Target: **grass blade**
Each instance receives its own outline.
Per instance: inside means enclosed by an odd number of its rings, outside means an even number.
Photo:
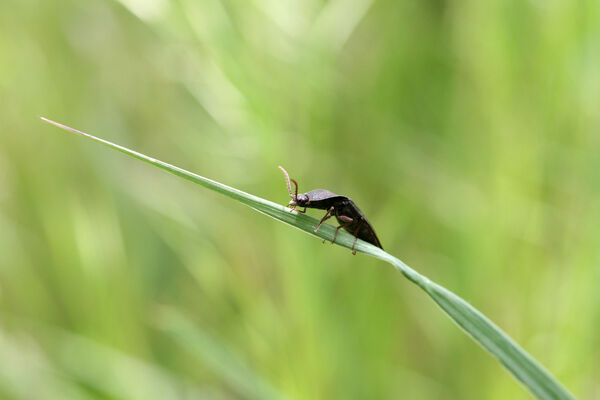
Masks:
[[[504,332],[480,312],[460,297],[415,271],[399,260],[381,249],[359,239],[355,248],[358,251],[383,260],[391,264],[407,278],[421,288],[471,337],[494,356],[527,388],[539,399],[574,399],[573,395],[532,357]],[[313,229],[318,225],[318,220],[304,214],[292,212],[286,207],[244,192],[145,155],[42,117],[40,118],[45,121],[66,130],[77,133],[127,155],[150,164],[234,199],[262,213],[312,235],[331,241],[335,231],[334,227],[324,223],[315,235]],[[351,249],[355,237],[341,229],[335,243]]]

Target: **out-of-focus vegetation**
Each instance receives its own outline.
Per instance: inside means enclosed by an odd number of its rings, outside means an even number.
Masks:
[[[600,293],[597,289],[600,276],[600,5],[590,1],[403,2],[358,0],[308,1],[127,0],[43,1],[2,0],[0,8],[0,386],[2,399],[337,398],[527,399],[530,395],[492,358],[458,330],[426,297],[385,264],[320,242],[203,189],[42,124],[36,116],[45,115],[285,205],[289,197],[277,165],[284,165],[304,190],[324,188],[352,197],[373,223],[385,249],[467,299],[494,320],[580,398],[600,397]]]
[[[360,240],[344,230],[340,230],[343,226],[335,226],[321,223],[329,216],[329,212],[320,220],[306,214],[306,208],[293,211],[293,207],[285,206],[236,189],[124,147],[45,118],[41,116],[42,120],[72,133],[83,136],[143,162],[222,194],[276,220],[287,224],[319,238],[350,249],[353,254],[364,253],[389,263],[405,277],[423,290],[451,318],[471,337],[494,356],[529,390],[538,398],[571,400],[575,398],[549,373],[499,328],[472,306],[459,297],[408,266],[382,249],[379,243],[375,246]],[[303,196],[311,197],[312,191],[304,195],[297,193],[297,183],[293,181],[295,187],[293,195],[288,174],[280,165],[279,167],[287,180],[289,194],[294,200]],[[331,205],[332,209],[341,205],[334,201]],[[316,203],[306,205],[319,209]],[[348,214],[344,211],[344,216],[348,217],[355,212]]]

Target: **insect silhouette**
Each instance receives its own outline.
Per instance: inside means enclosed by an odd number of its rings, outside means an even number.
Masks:
[[[317,232],[324,221],[334,216],[340,225],[336,229],[332,244],[335,242],[339,229],[343,228],[352,234],[355,238],[352,248],[352,253],[356,254],[354,248],[359,238],[382,249],[383,248],[374,230],[369,222],[362,212],[350,198],[335,194],[330,191],[322,189],[318,189],[302,194],[298,194],[298,184],[294,179],[290,179],[288,173],[283,167],[278,166],[285,176],[290,197],[292,198],[288,206],[292,209],[304,214],[307,208],[323,209],[327,211],[325,215],[314,230],[315,234]],[[295,191],[292,195],[291,182],[295,187]],[[303,210],[299,210],[298,207],[303,207]]]

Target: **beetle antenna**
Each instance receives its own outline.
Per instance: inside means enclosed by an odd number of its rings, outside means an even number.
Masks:
[[[292,195],[290,180],[289,176],[287,172],[283,167],[279,166],[278,167],[283,173],[286,179],[288,189],[290,196],[290,197],[294,198]],[[296,194],[297,192],[297,184],[294,180],[294,182],[296,186]]]
[[[298,194],[298,186],[297,182],[293,179],[291,179],[291,182],[293,182],[295,186],[295,196],[292,198],[296,199]]]

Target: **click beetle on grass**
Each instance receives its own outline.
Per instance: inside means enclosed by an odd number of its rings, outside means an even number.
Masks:
[[[335,194],[330,191],[322,189],[313,190],[303,194],[298,194],[298,184],[294,179],[290,179],[288,173],[283,167],[279,167],[285,176],[290,197],[292,198],[288,206],[292,209],[304,214],[307,208],[312,208],[326,210],[326,214],[320,221],[314,231],[316,233],[324,221],[334,216],[340,225],[337,228],[332,243],[334,243],[340,228],[343,228],[355,237],[351,253],[356,254],[354,248],[359,238],[380,248],[383,248],[372,226],[362,212],[350,198]],[[292,195],[291,182],[295,187],[295,191]],[[297,208],[302,207],[302,211]]]

